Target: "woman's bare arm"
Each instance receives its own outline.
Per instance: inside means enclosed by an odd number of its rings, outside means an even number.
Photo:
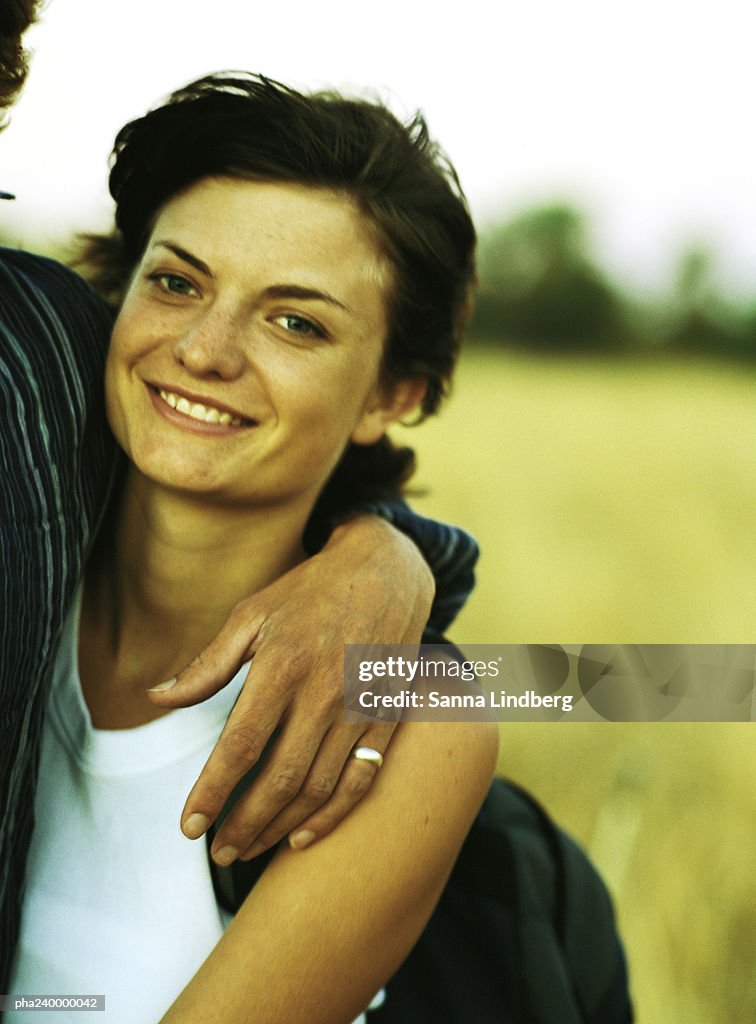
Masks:
[[[355,1018],[405,959],[433,911],[461,845],[482,800],[494,769],[498,742],[496,727],[488,723],[414,723],[401,726],[371,791],[341,827],[318,844],[302,852],[282,850],[267,869],[210,956],[162,1020],[162,1024],[185,1024],[199,1020],[215,1024],[347,1024]]]

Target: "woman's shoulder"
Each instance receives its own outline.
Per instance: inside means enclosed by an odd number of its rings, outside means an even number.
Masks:
[[[484,717],[477,719],[473,717],[459,721],[448,720],[442,715],[431,720],[406,722],[401,725],[395,744],[402,744],[402,756],[407,762],[407,768],[415,774],[417,796],[445,789],[447,796],[455,794],[463,820],[467,816],[466,810],[475,802],[479,805],[487,790],[496,768],[499,746],[499,730],[497,724]]]

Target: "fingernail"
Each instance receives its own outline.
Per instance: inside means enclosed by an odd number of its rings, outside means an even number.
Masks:
[[[228,866],[239,856],[239,850],[232,846],[224,846],[213,853],[213,858],[220,866]]]
[[[315,840],[316,834],[311,830],[305,829],[289,836],[289,843],[291,848],[295,850],[300,850],[311,844]]]
[[[182,831],[189,839],[198,839],[206,832],[210,824],[209,819],[204,815],[200,813],[192,813],[182,824]]]
[[[164,692],[171,689],[177,683],[177,678],[173,677],[167,681],[148,688],[147,692]]]

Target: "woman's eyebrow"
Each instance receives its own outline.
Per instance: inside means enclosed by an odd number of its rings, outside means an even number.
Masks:
[[[353,310],[329,293],[320,290],[293,284],[278,284],[272,285],[265,289],[265,296],[271,298],[277,298],[310,299],[323,301],[351,314]]]
[[[159,246],[167,249],[179,258],[210,278],[215,277],[206,263],[178,245],[168,240],[157,240],[153,243],[153,247]]]

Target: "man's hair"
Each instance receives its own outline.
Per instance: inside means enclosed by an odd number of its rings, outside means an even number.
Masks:
[[[42,0],[3,0],[0,4],[0,125],[3,121],[2,113],[14,103],[25,81],[28,70],[27,56],[22,45],[22,36],[38,15]]]
[[[168,102],[125,126],[116,137],[109,186],[116,203],[116,232],[108,244],[90,247],[89,262],[99,266],[99,284],[122,289],[143,250],[159,210],[171,197],[206,176],[227,176],[332,189],[351,198],[363,212],[393,273],[388,298],[388,330],[381,373],[385,384],[408,378],[427,382],[421,414],[434,413],[448,385],[469,311],[474,274],[475,232],[457,176],[450,162],[429,136],[425,121],[419,113],[405,126],[383,104],[326,93],[306,95],[263,77],[244,73],[219,73],[201,79],[172,94]],[[346,458],[352,497],[387,497],[412,470],[412,452],[396,452],[386,441],[361,452],[352,444]]]

